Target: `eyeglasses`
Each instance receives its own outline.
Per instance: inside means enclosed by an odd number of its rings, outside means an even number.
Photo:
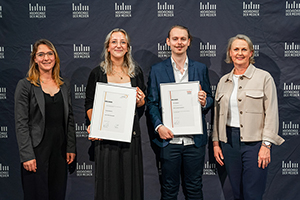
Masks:
[[[46,54],[48,57],[55,55],[54,54],[54,52],[52,51],[50,51],[46,53],[41,52],[36,54],[38,56],[36,57],[43,58],[44,58]]]

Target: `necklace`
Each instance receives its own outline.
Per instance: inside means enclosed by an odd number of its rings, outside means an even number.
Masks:
[[[123,77],[122,75],[119,75],[124,73],[123,70],[120,72],[116,72],[118,71],[113,70],[114,74],[117,74],[120,78],[122,81]]]

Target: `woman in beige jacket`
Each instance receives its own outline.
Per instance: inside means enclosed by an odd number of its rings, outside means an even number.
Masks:
[[[229,39],[227,50],[226,63],[233,63],[234,67],[232,71],[221,78],[218,84],[215,99],[215,111],[213,137],[214,155],[215,159],[221,166],[225,165],[232,187],[234,195],[234,199],[252,200],[253,199],[257,200],[262,199],[266,183],[267,173],[267,167],[271,160],[271,154],[270,152],[272,144],[279,145],[285,141],[278,134],[278,108],[276,88],[273,78],[269,73],[254,66],[254,53],[253,44],[247,36],[240,34]]]

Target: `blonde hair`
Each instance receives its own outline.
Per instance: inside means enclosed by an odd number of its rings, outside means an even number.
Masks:
[[[135,66],[134,61],[132,57],[131,52],[130,39],[127,33],[124,29],[116,28],[115,28],[107,35],[104,44],[104,48],[102,54],[103,58],[104,56],[104,61],[101,62],[100,65],[105,73],[110,75],[113,71],[112,66],[112,62],[110,52],[108,52],[108,50],[110,39],[112,34],[116,32],[120,32],[124,34],[127,41],[127,46],[128,50],[124,56],[123,68],[124,66],[127,70],[127,73],[130,78],[131,76],[131,78],[135,76]]]
[[[245,35],[241,34],[239,34],[235,36],[230,38],[228,42],[228,44],[227,49],[225,62],[228,63],[232,63],[232,60],[230,56],[230,51],[232,44],[236,39],[240,39],[246,41],[248,45],[251,52],[253,52],[252,55],[249,60],[250,63],[253,64],[255,63],[254,56],[254,51],[253,44],[249,37]]]
[[[29,70],[27,73],[27,80],[31,82],[33,85],[38,86],[40,85],[40,72],[37,64],[35,61],[35,59],[38,48],[39,45],[43,44],[45,45],[54,52],[55,58],[55,64],[52,71],[52,78],[53,78],[55,83],[59,86],[63,85],[64,81],[63,83],[61,76],[60,78],[60,60],[58,56],[58,54],[54,46],[49,40],[45,39],[41,39],[37,41],[36,41],[34,45],[33,44],[33,49],[30,55],[31,57],[30,61]]]

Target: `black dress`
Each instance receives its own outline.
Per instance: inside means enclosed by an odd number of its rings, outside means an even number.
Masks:
[[[132,137],[131,143],[112,141],[107,140],[99,141],[95,141],[95,200],[139,200],[143,199],[143,167],[142,158],[141,137],[141,133],[139,123],[139,119],[143,113],[144,107],[136,109],[135,114]],[[86,93],[87,98],[85,104],[86,111],[92,108],[93,104],[96,82],[102,82],[107,83],[107,77],[98,65],[90,74],[87,86]],[[140,68],[137,69],[135,78],[131,78],[131,85],[134,87],[138,86],[145,93],[145,88],[143,74]]]

